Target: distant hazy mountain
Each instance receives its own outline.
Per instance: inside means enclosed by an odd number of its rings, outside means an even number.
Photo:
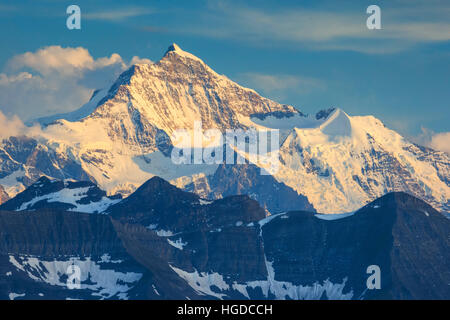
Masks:
[[[195,179],[192,183],[185,185],[184,189],[198,194],[209,199],[219,199],[223,197],[234,195],[245,194],[257,201],[270,213],[277,213],[296,209],[300,209],[310,211],[315,211],[314,207],[310,204],[306,196],[300,195],[293,189],[269,175],[260,175],[260,168],[252,164],[238,164],[232,165],[220,164],[214,174],[200,178]]]
[[[271,211],[315,208],[318,212],[337,213],[350,212],[389,192],[404,191],[426,201],[439,210],[446,212],[450,211],[450,159],[447,154],[412,144],[372,116],[349,116],[343,110],[332,108],[320,111],[315,115],[305,115],[291,106],[283,105],[262,97],[254,91],[240,86],[222,75],[217,74],[200,59],[173,44],[158,63],[135,65],[121,75],[112,87],[97,91],[89,102],[76,112],[40,120],[46,127],[39,137],[12,137],[0,143],[0,184],[10,198],[44,175],[58,179],[90,180],[111,195],[118,193],[127,196],[147,180],[156,175],[168,180],[178,187],[197,192],[203,197],[219,198],[234,193],[247,194]],[[223,130],[231,128],[243,128],[280,129],[280,168],[271,181],[253,174],[254,166],[232,168],[216,165],[175,165],[169,157],[172,146],[170,136],[176,129],[192,129],[195,120],[202,120],[203,129],[216,128]],[[275,185],[286,190],[286,198],[279,198],[282,192],[267,197],[270,193],[269,185]],[[258,180],[260,186],[248,179],[249,175]]]

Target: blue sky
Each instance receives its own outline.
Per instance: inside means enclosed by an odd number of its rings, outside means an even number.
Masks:
[[[16,114],[25,121],[54,112],[69,111],[78,107],[88,98],[93,88],[107,84],[109,79],[124,70],[133,58],[157,61],[172,42],[201,58],[216,71],[279,102],[290,104],[307,113],[313,113],[320,109],[337,106],[351,115],[374,115],[402,134],[421,137],[450,131],[450,2],[433,0],[346,1],[82,1],[0,1],[0,24],[2,47],[0,51],[0,111],[9,116]],[[82,30],[67,30],[66,25],[66,7],[75,3],[81,7]],[[382,30],[368,30],[366,26],[366,7],[375,3],[381,7]],[[49,65],[51,51],[53,57],[77,57],[84,61],[82,66],[67,64]],[[44,48],[58,45],[51,50]]]

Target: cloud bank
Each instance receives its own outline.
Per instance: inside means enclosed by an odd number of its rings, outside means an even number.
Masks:
[[[36,118],[53,114],[69,112],[78,108],[88,101],[94,90],[111,85],[118,75],[128,68],[131,64],[140,63],[151,63],[150,60],[134,56],[128,64],[119,54],[115,53],[108,57],[102,57],[95,59],[84,47],[70,48],[65,48],[58,46],[48,46],[33,52],[28,52],[12,57],[6,64],[4,72],[0,73],[0,111],[10,117],[16,115],[25,122]]]
[[[22,136],[22,135],[34,137],[40,135],[41,135],[42,131],[39,125],[37,125],[30,127],[25,125],[17,116],[7,117],[0,110],[0,139],[7,138],[11,136]]]
[[[446,132],[436,133],[433,131],[422,127],[422,132],[419,136],[412,139],[415,142],[421,145],[431,148],[435,150],[446,152],[450,155],[450,132]]]
[[[434,149],[439,150],[446,152],[450,155],[450,132],[442,132],[444,133],[439,133],[432,136],[429,146]]]

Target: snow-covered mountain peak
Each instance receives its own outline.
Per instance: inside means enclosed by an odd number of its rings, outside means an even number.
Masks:
[[[169,47],[166,53],[170,51],[182,51],[180,47],[175,43],[172,43]]]
[[[289,114],[285,116],[274,115],[268,114],[263,117],[252,117],[251,120],[257,127],[264,127],[274,129],[278,129],[284,131],[284,135],[288,135],[292,133],[295,135],[297,131],[303,132],[304,131],[309,135],[323,135],[329,138],[338,137],[352,137],[352,128],[351,117],[342,110],[338,108],[331,108],[329,109],[319,111],[315,116],[305,115],[300,112]]]
[[[388,128],[379,120],[372,116],[349,116],[341,110],[337,109],[317,128],[295,128],[285,139],[280,149],[280,155],[283,166],[274,177],[298,191],[308,195],[308,199],[319,212],[330,208],[330,202],[337,212],[352,211],[360,203],[384,194],[389,191],[407,191],[418,196],[444,211],[449,211],[450,184],[449,157],[443,153],[419,147],[411,143],[394,131]]]
[[[189,183],[214,175],[218,166],[203,165],[182,167],[174,164],[170,159],[171,135],[177,129],[192,129],[195,121],[201,121],[203,130],[217,128],[221,130],[252,127],[280,129],[280,169],[274,178],[305,197],[320,212],[348,212],[388,192],[395,191],[407,191],[444,211],[450,211],[450,161],[448,155],[414,145],[372,116],[350,116],[338,108],[330,108],[308,116],[289,105],[279,104],[216,73],[200,59],[173,44],[160,61],[153,64],[136,64],[123,73],[110,88],[100,91],[81,109],[47,126],[41,139],[9,139],[0,144],[0,184],[11,198],[42,175],[63,179],[70,177],[79,180],[91,180],[110,194],[120,193],[128,195],[144,182],[157,174],[183,188]],[[209,193],[213,192],[206,183],[203,188]]]
[[[325,122],[320,125],[320,130],[325,134],[329,136],[337,136],[344,137],[342,136],[350,137],[352,134],[352,126],[350,118],[344,111],[338,108],[339,109],[334,109],[334,111],[326,118]]]
[[[317,120],[324,119],[325,119],[337,109],[333,107],[330,108],[321,110],[316,113],[315,117]]]
[[[204,63],[201,59],[194,55],[181,49],[176,43],[173,43],[173,44],[169,46],[164,56],[161,60],[161,61],[165,61],[166,57],[167,58],[173,57],[173,55],[180,57],[186,58],[200,62],[204,65]]]
[[[247,128],[252,125],[250,117],[256,114],[283,114],[296,115],[300,114],[294,107],[277,103],[261,96],[254,91],[246,88],[215,72],[198,58],[174,45],[161,60],[153,64],[136,64],[121,74],[111,87],[101,91],[94,95],[91,101],[75,112],[53,120],[45,129],[43,143],[51,149],[56,151],[64,160],[69,159],[78,163],[89,178],[110,194],[120,193],[128,194],[145,181],[155,175],[165,175],[155,170],[157,163],[168,162],[165,157],[171,134],[178,129],[192,129],[195,121],[201,121],[204,130],[215,128],[223,130],[234,128]],[[162,157],[161,162],[151,158],[156,155]]]
[[[154,64],[138,64],[121,74],[115,83],[101,99],[97,98],[97,108],[85,119],[110,119],[112,127],[118,127],[119,132],[126,128],[127,133],[120,137],[134,138],[136,131],[142,131],[143,126],[147,128],[146,132],[162,130],[169,134],[178,129],[192,129],[194,121],[202,121],[204,128],[213,128],[226,129],[246,126],[241,119],[256,114],[263,114],[272,112],[299,113],[294,107],[280,104],[260,96],[254,91],[241,86],[224,76],[218,74],[197,57],[181,49],[173,43],[162,60]],[[84,111],[89,108],[83,107]]]

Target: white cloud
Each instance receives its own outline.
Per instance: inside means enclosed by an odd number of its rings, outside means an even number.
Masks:
[[[150,64],[153,62],[149,59],[145,58],[141,58],[137,56],[133,56],[130,62],[131,65],[138,64]]]
[[[446,152],[450,155],[450,132],[442,132],[444,133],[439,133],[434,135],[431,139],[429,146],[434,149],[439,150]]]
[[[151,63],[150,59],[143,59],[135,56],[129,64],[125,62],[119,54],[115,53],[108,57],[93,58],[87,49],[81,47],[73,48],[65,48],[58,46],[48,46],[33,52],[28,52],[13,57],[7,62],[5,72],[0,74],[0,110],[9,115],[17,115],[26,122],[38,117],[75,110],[84,104],[90,97],[93,90],[109,86],[116,79],[119,74],[128,68],[131,63]]]
[[[450,132],[446,132],[436,133],[433,131],[422,127],[422,132],[419,136],[412,138],[413,141],[421,145],[431,148],[435,150],[443,151],[450,154]]]
[[[124,8],[115,10],[104,10],[97,12],[92,12],[82,13],[84,19],[93,20],[116,21],[121,21],[130,18],[147,15],[153,13],[154,10],[147,8],[133,7],[128,8]]]
[[[96,60],[91,56],[88,50],[82,47],[72,48],[65,48],[58,46],[48,46],[50,47],[45,47],[35,52],[27,52],[13,57],[7,64],[8,69],[15,70],[27,67],[45,75],[55,72],[66,74],[71,74],[84,71],[86,69],[91,70],[117,64],[123,67],[126,67],[120,55],[115,53],[108,57],[103,57]]]
[[[1,73],[0,76],[0,85],[6,85],[19,82],[30,79],[33,77],[32,74],[31,74],[27,72],[21,72],[21,73],[9,76],[5,74]]]
[[[35,126],[29,127],[24,125],[24,124],[17,116],[7,117],[0,110],[0,139],[9,138],[7,137],[25,135],[30,136],[37,136],[42,132],[39,126]]]

